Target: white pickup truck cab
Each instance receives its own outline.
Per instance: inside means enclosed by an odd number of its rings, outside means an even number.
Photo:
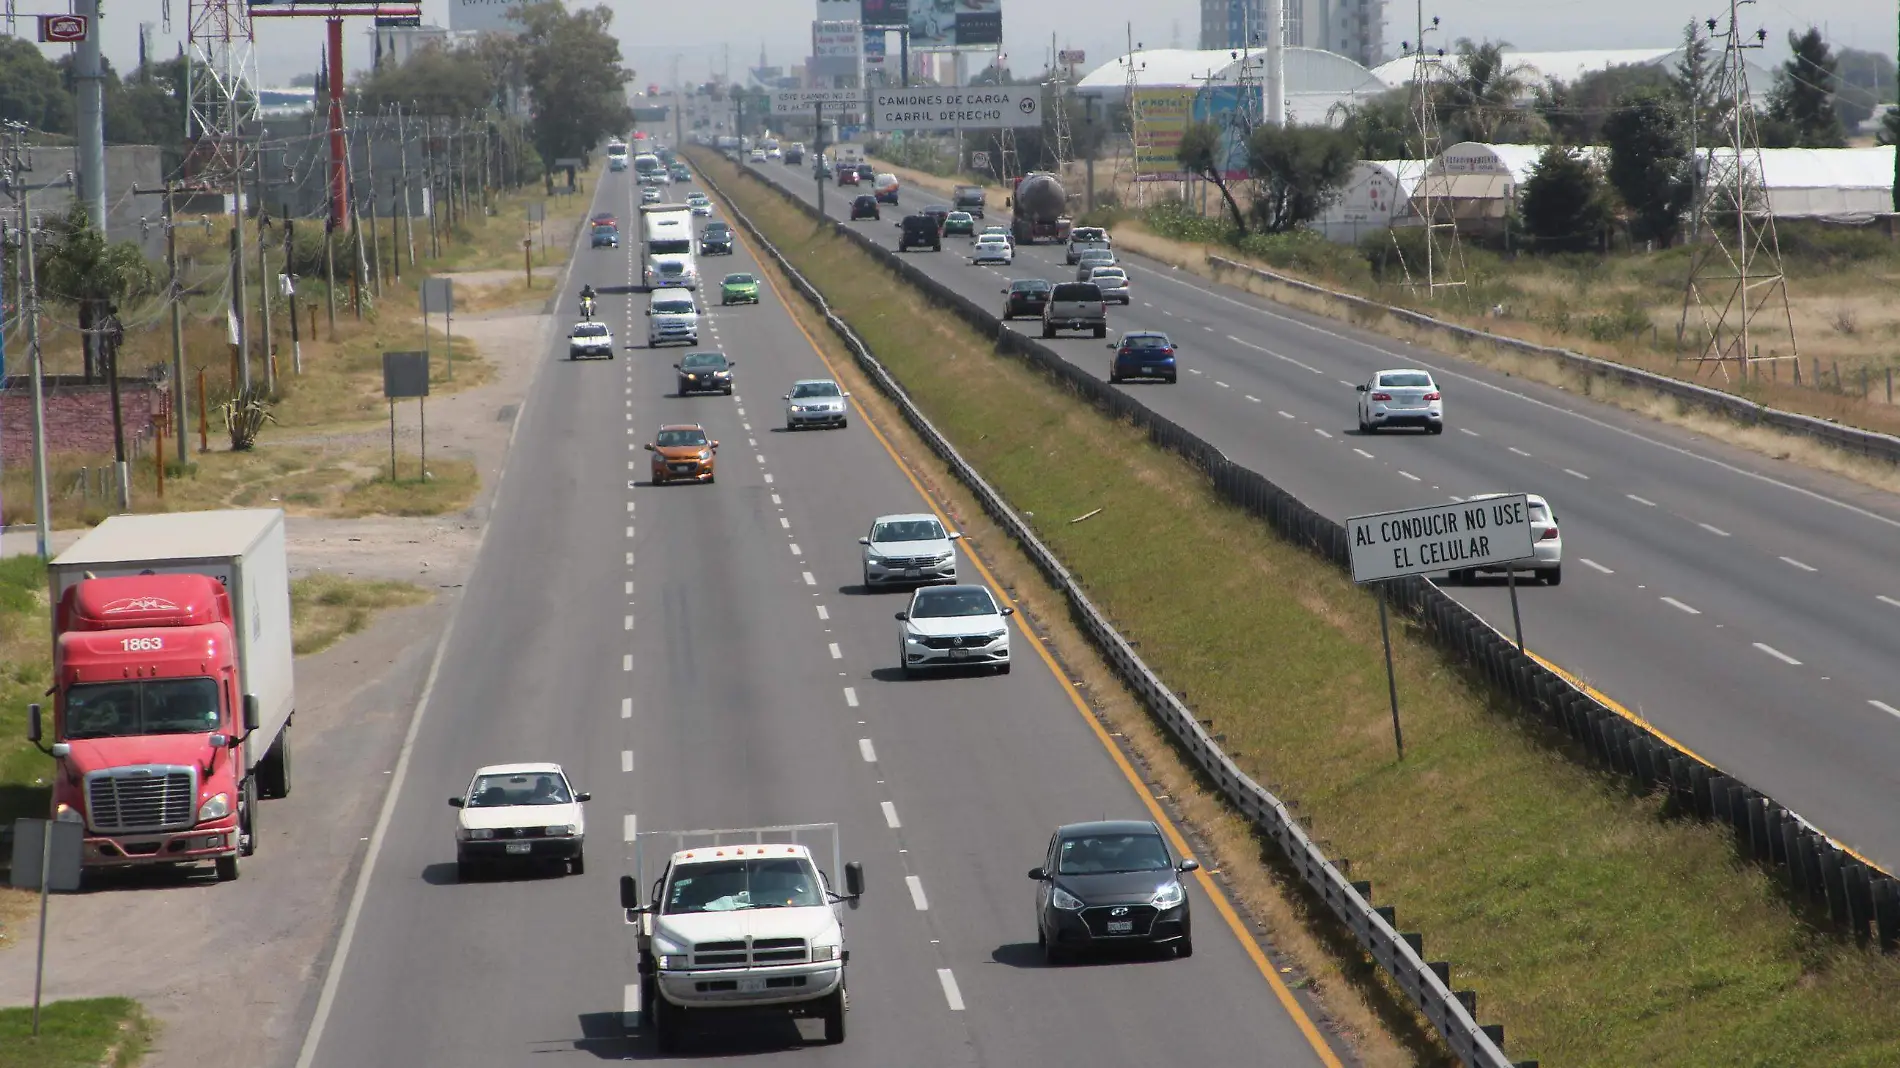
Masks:
[[[648,832],[635,837],[635,874],[621,877],[620,892],[627,923],[636,929],[638,983],[629,985],[626,1013],[629,1029],[649,1032],[661,1052],[674,1052],[696,1021],[716,1014],[774,1012],[822,1021],[824,1043],[842,1043],[845,1031],[847,953],[842,923],[843,908],[855,907],[863,891],[862,868],[856,863],[842,865],[847,892],[836,894],[802,838],[829,832],[836,871],[836,828],[834,824],[692,832]],[[688,839],[712,838],[712,844],[670,849],[645,901],[641,857],[653,847],[649,834],[673,839],[664,845],[678,847]]]

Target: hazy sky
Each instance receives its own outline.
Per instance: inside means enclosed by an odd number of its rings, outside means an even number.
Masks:
[[[642,82],[668,80],[673,55],[680,54],[682,76],[700,81],[719,68],[728,45],[734,70],[755,62],[763,45],[772,65],[796,64],[808,50],[813,0],[706,0],[690,5],[673,0],[610,0],[624,54]],[[1439,16],[1448,38],[1501,39],[1524,51],[1673,45],[1687,20],[1726,14],[1726,5],[1703,0],[1546,0],[1508,5],[1486,0],[1426,0],[1425,17]],[[1004,0],[1005,50],[1012,68],[1039,70],[1054,32],[1061,47],[1084,49],[1090,66],[1122,54],[1129,22],[1136,40],[1150,47],[1198,46],[1200,0]],[[1869,0],[1761,0],[1743,8],[1743,27],[1768,29],[1771,63],[1785,52],[1785,31],[1820,24],[1835,43],[1893,54],[1896,34],[1892,6]],[[297,72],[315,71],[323,43],[323,19],[258,21],[257,59],[266,84],[286,85]],[[160,24],[161,6],[149,1],[103,0],[104,50],[115,67],[125,71],[136,64],[138,21]],[[1413,36],[1417,4],[1396,0],[1388,6],[1387,39],[1391,48]],[[366,18],[347,22],[346,64],[352,72],[367,66],[371,57]],[[185,33],[187,0],[170,0],[173,33],[168,36],[155,24],[156,51],[168,56]],[[446,21],[447,0],[422,0],[426,22]],[[22,36],[34,33],[30,18],[19,19]]]

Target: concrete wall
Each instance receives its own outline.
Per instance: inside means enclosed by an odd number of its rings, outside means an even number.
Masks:
[[[161,188],[164,176],[160,147],[109,145],[105,148],[107,205],[106,234],[110,241],[138,241],[149,257],[162,257],[164,248],[163,213],[163,196],[133,195],[133,188]],[[66,172],[78,170],[74,150],[66,147],[35,147],[25,150],[25,157],[31,169],[19,176],[23,184],[36,185],[59,180]],[[30,205],[35,216],[41,218],[63,214],[74,200],[72,187],[58,187],[31,192]],[[0,200],[0,213],[10,225],[18,225],[18,199]],[[143,218],[151,225],[140,226]]]
[[[79,376],[49,376],[43,385],[48,455],[112,455],[114,446],[109,386],[102,384],[85,385]],[[0,384],[0,453],[7,468],[16,470],[30,461],[32,426],[30,376],[13,375]],[[129,451],[139,442],[149,443],[154,433],[154,420],[169,414],[170,393],[150,378],[121,378],[120,383],[121,412]]]

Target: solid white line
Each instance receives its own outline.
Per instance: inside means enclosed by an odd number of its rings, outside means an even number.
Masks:
[[[621,707],[621,718],[626,719],[630,719],[632,715],[632,698],[622,698]]]
[[[1814,567],[1803,562],[1787,556],[1782,556],[1778,558],[1787,564],[1801,570],[1809,572],[1814,572],[1818,570]]]
[[[1329,432],[1320,428],[1314,428],[1315,433],[1325,438],[1331,439],[1334,436]]]
[[[1752,645],[1757,649],[1791,666],[1800,666],[1802,662],[1772,647],[1760,642],[1756,642]]]
[[[1589,480],[1590,476],[1570,468],[1563,468],[1563,472],[1581,480]]]
[[[888,826],[893,829],[901,828],[901,824],[893,803],[889,801],[883,801],[880,805]]]
[[[1365,458],[1374,458],[1373,454],[1361,448],[1354,447],[1353,451],[1357,454]]]
[[[926,911],[928,907],[927,899],[919,876],[913,875],[908,875],[905,880],[915,907],[919,911]]]
[[[630,843],[637,838],[637,818],[635,814],[629,813],[623,816],[623,840]]]
[[[1695,615],[1701,614],[1701,612],[1691,606],[1672,597],[1664,596],[1659,600],[1688,614]]]
[[[873,744],[870,739],[859,739],[858,743],[862,759],[866,762],[876,763],[877,759]]]
[[[633,658],[631,654],[623,654],[623,671],[632,672],[633,664]]]
[[[964,1011],[963,999],[951,969],[940,968],[938,974],[950,1011]]]
[[[815,578],[811,572],[807,571],[802,573],[805,584],[810,585],[815,585],[816,583]]]
[[[789,519],[781,516],[779,519],[782,529],[789,529],[790,527]]]
[[[634,763],[632,750],[621,750],[621,769],[623,773],[628,773],[632,772]]]
[[[833,659],[841,659],[842,655],[839,645],[834,642],[828,644],[830,654]]]
[[[1613,570],[1589,558],[1580,558],[1581,562],[1587,566],[1603,574],[1614,574]]]
[[[1900,709],[1879,700],[1870,699],[1868,703],[1873,706],[1887,713],[1896,717],[1900,717]]]
[[[815,607],[818,617],[822,620],[829,620],[828,609],[822,605],[816,605]]]
[[[1398,473],[1402,476],[1413,481],[1422,481],[1419,477],[1408,472],[1401,470]]]
[[[1508,447],[1508,451],[1523,457],[1529,457],[1531,454],[1523,450],[1516,447]]]
[[[859,699],[853,687],[843,687],[843,693],[848,706],[854,708],[859,707]]]
[[[1900,607],[1900,600],[1886,595],[1876,595],[1876,599],[1891,606]]]
[[[1626,494],[1627,498],[1642,505],[1650,507],[1656,507],[1656,503],[1645,498],[1632,494]]]
[[[1698,523],[1698,526],[1717,536],[1724,537],[1730,536],[1729,532],[1727,532],[1721,529],[1706,523]]]

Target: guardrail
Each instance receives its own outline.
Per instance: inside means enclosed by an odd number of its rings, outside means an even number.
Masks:
[[[1900,880],[1767,795],[1678,746],[1643,721],[1603,703],[1547,663],[1519,651],[1511,639],[1426,579],[1414,576],[1388,584],[1395,604],[1418,620],[1436,645],[1462,659],[1515,700],[1517,711],[1569,736],[1602,768],[1626,777],[1636,791],[1662,793],[1677,809],[1730,825],[1742,853],[1767,868],[1818,924],[1889,952],[1900,949]],[[826,220],[836,233],[851,240],[888,269],[986,335],[994,337],[997,350],[1019,357],[1115,418],[1125,418],[1148,431],[1150,439],[1206,471],[1220,496],[1266,521],[1282,537],[1308,547],[1344,571],[1350,567],[1347,531],[1256,472],[1229,461],[1216,447],[1062,359],[1055,351],[1011,329],[985,308],[942,285],[906,259],[836,220]],[[1728,402],[1748,405],[1738,398],[1576,354],[1566,354],[1609,373],[1646,376]],[[1753,405],[1779,419],[1802,420],[1871,439],[1884,437]],[[815,208],[742,168],[742,172],[817,219]]]
[[[892,374],[826,300],[701,168],[697,178],[723,199],[732,218],[750,234],[849,349],[862,370],[891,399],[915,431],[1063,595],[1087,634],[1151,711],[1170,730],[1223,796],[1278,846],[1300,876],[1437,1031],[1449,1049],[1467,1068],[1537,1068],[1537,1061],[1513,1063],[1503,1054],[1503,1026],[1476,1023],[1476,993],[1451,989],[1449,963],[1425,960],[1420,934],[1397,930],[1394,909],[1370,904],[1371,883],[1346,878],[1347,862],[1328,860],[1286,804],[1244,773],[1207,733],[1190,709],[1144,662],[1027,523],[931,423]],[[922,274],[889,252],[872,245],[872,253],[914,282]],[[1317,532],[1330,521],[1306,508],[1301,519]],[[1168,423],[1171,440],[1186,442],[1192,436]],[[1344,531],[1335,525],[1339,554],[1345,551]],[[964,300],[963,317],[981,313]],[[1161,421],[1157,419],[1148,427],[1157,440]],[[1053,354],[1045,352],[1045,359],[1061,364]]]
[[[1587,375],[1654,392],[1747,425],[1760,425],[1820,441],[1837,449],[1900,464],[1900,437],[1846,426],[1828,420],[1761,405],[1740,396],[1562,348],[1546,346],[1445,321],[1423,313],[1332,290],[1307,281],[1209,253],[1205,262],[1219,270],[1244,274],[1367,312],[1391,317],[1414,327],[1441,332],[1469,344],[1488,344],[1495,349],[1546,358]]]

